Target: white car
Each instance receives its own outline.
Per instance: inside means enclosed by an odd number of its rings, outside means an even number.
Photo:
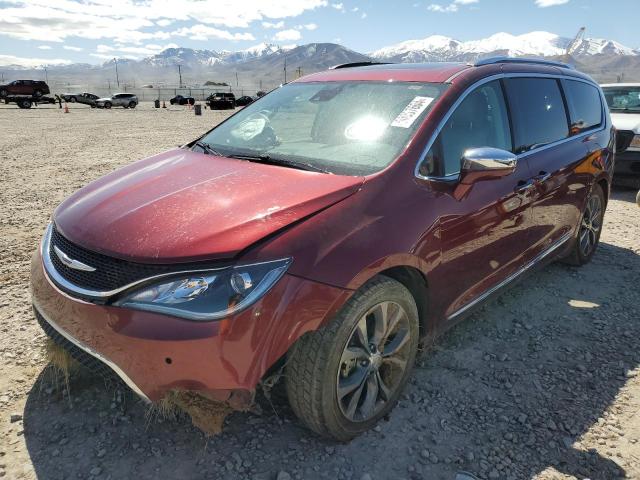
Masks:
[[[121,106],[125,108],[135,108],[138,103],[138,100],[136,95],[129,93],[117,93],[110,97],[100,98],[95,101],[96,106],[99,108],[104,108],[109,109],[115,106]]]
[[[633,139],[625,152],[616,155],[614,179],[616,183],[623,184],[640,189],[640,83],[601,84],[610,111],[613,124],[620,134],[633,133]]]

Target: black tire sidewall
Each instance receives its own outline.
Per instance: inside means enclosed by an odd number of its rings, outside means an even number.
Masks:
[[[374,427],[376,423],[393,409],[409,378],[417,352],[419,339],[419,324],[417,308],[414,300],[410,293],[403,285],[396,281],[385,277],[377,277],[385,279],[380,282],[375,282],[361,291],[367,295],[362,295],[347,304],[345,308],[334,321],[342,322],[337,330],[334,343],[328,356],[328,363],[322,379],[322,404],[327,426],[332,435],[343,440],[348,440]],[[403,307],[409,319],[411,350],[406,369],[392,398],[379,413],[365,422],[352,422],[344,417],[338,404],[336,389],[337,375],[342,353],[357,323],[370,308],[384,301],[394,301]]]
[[[585,206],[580,216],[576,237],[576,242],[575,247],[576,251],[575,255],[577,260],[580,265],[590,262],[596,251],[598,246],[601,233],[602,233],[604,220],[605,208],[606,207],[604,193],[600,185],[596,183],[593,186],[590,193],[586,199]],[[600,197],[601,207],[600,229],[599,229],[594,246],[587,256],[583,255],[579,245],[580,228],[583,216],[589,201],[594,194]]]

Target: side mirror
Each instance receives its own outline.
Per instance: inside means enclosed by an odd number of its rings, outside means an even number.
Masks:
[[[464,185],[470,185],[479,180],[500,178],[509,175],[515,171],[517,163],[517,156],[514,154],[505,150],[489,147],[467,149],[461,159],[462,165],[460,175],[460,183]]]

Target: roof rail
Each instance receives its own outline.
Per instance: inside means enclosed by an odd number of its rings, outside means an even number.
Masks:
[[[535,58],[517,57],[496,56],[477,60],[474,64],[475,67],[486,65],[501,63],[537,64],[540,65],[552,66],[569,69],[576,69],[573,66],[562,62],[551,60]]]
[[[359,62],[353,62],[335,65],[329,68],[330,70],[346,68],[351,68],[356,67],[376,65],[384,65],[392,63],[390,62],[384,62],[366,61],[363,61]]]

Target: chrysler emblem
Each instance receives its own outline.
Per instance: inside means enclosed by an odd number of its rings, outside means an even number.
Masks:
[[[90,272],[96,271],[96,268],[92,267],[70,257],[56,246],[54,246],[54,251],[62,263],[68,267],[76,270],[80,270]]]

